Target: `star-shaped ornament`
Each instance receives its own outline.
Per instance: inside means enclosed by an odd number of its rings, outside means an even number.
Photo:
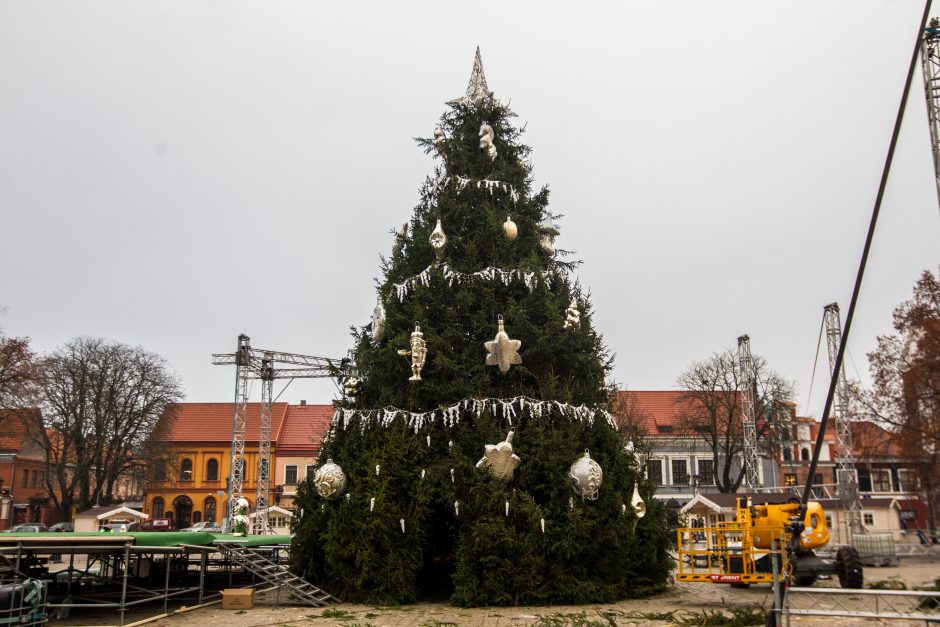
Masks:
[[[495,445],[485,445],[485,450],[484,457],[480,459],[476,466],[478,468],[487,468],[494,477],[501,479],[507,479],[511,478],[516,467],[521,463],[521,459],[513,453],[513,449],[511,443],[514,435],[514,431],[509,431],[505,440]]]
[[[504,374],[508,371],[511,365],[522,363],[522,359],[518,352],[521,346],[521,340],[511,340],[504,329],[504,324],[502,316],[498,317],[498,331],[493,341],[485,342],[485,347],[488,352],[485,363],[488,365],[497,365],[501,373]]]

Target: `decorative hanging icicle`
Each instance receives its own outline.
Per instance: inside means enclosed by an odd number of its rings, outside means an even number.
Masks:
[[[404,535],[405,531],[405,518],[404,520],[403,518],[399,520],[400,524],[401,530]]]
[[[427,446],[430,447],[431,445],[431,437],[429,434],[426,439],[427,442]]]
[[[454,482],[455,484],[455,470],[456,469],[452,468],[450,470],[450,478],[453,484]]]
[[[545,532],[545,519],[543,518],[541,519],[540,520],[541,530],[544,535]]]
[[[373,496],[370,501],[370,512],[374,511],[375,502],[375,498]]]
[[[432,194],[436,195],[443,187],[451,183],[456,186],[458,193],[469,187],[473,189],[486,189],[492,197],[494,191],[506,193],[512,202],[517,203],[521,196],[514,186],[503,181],[490,179],[475,179],[457,175],[450,176],[443,169],[441,173],[432,185]]]
[[[508,517],[509,513],[510,505],[508,499],[505,503],[505,516]]]
[[[380,465],[377,464],[375,467],[375,472],[376,476],[379,476],[380,472]]]
[[[459,501],[455,501],[454,504],[455,516],[459,517]]]
[[[451,287],[473,281],[482,280],[493,282],[497,281],[506,286],[521,281],[531,293],[536,287],[539,279],[545,286],[550,288],[557,279],[555,272],[525,271],[517,269],[506,270],[494,267],[488,267],[483,270],[472,273],[464,273],[453,270],[445,261],[428,267],[419,274],[409,278],[400,283],[393,283],[398,301],[402,302],[413,290],[418,284],[429,288],[432,276],[437,279],[437,273]]]
[[[421,470],[420,478],[423,480],[424,480],[426,474],[426,470],[424,469]]]
[[[520,396],[508,399],[488,398],[472,398],[464,399],[452,405],[425,412],[412,412],[394,407],[365,410],[349,408],[339,408],[335,411],[331,429],[345,430],[354,419],[360,419],[359,428],[363,430],[370,425],[387,427],[398,417],[403,417],[416,434],[426,427],[439,422],[443,427],[452,427],[459,423],[461,416],[466,412],[471,413],[475,418],[479,418],[483,412],[489,412],[504,419],[511,426],[517,414],[527,411],[536,419],[547,418],[558,415],[590,424],[599,416],[613,428],[617,428],[614,418],[607,410],[597,406],[581,405],[575,406],[555,401],[544,401]]]

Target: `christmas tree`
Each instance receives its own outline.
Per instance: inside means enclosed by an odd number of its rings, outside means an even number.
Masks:
[[[589,297],[571,277],[573,266],[553,244],[559,231],[548,208],[548,188],[534,191],[528,147],[522,144],[513,114],[488,91],[478,50],[467,95],[451,102],[432,138],[416,141],[440,163],[421,188],[421,199],[410,220],[396,234],[391,256],[384,260],[372,322],[354,330],[356,375],[348,378],[313,481],[304,481],[297,491],[293,570],[346,601],[393,603],[448,597],[457,605],[488,605],[603,602],[660,591],[667,580],[669,535],[664,508],[651,498],[653,489],[619,434],[609,408],[610,391],[604,382],[612,363],[599,333],[593,328]]]

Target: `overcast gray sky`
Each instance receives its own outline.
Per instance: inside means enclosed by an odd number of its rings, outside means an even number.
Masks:
[[[232,351],[240,331],[251,335],[254,346],[340,358],[350,346],[348,326],[369,321],[380,254],[391,250],[390,230],[408,219],[433,161],[413,145],[414,136],[430,136],[447,100],[463,94],[479,44],[490,89],[526,123],[537,183],[552,186],[551,209],[564,215],[558,244],[584,260],[577,276],[592,293],[598,327],[617,356],[615,378],[631,389],[671,389],[681,369],[750,333],[753,350],[799,384],[801,413],[820,414],[826,383],[821,375],[806,405],[823,305],[848,303],[922,7],[915,1],[643,2],[474,2],[60,2],[0,0],[0,306],[0,324],[7,335],[30,336],[37,350],[50,350],[77,335],[105,336],[162,354],[182,376],[190,401],[230,401],[234,372],[210,365],[210,353]],[[848,373],[867,373],[865,354],[890,327],[892,309],[909,295],[919,273],[940,263],[940,221],[919,72],[900,141],[849,347]],[[330,402],[335,388],[325,381],[296,381],[281,399]]]

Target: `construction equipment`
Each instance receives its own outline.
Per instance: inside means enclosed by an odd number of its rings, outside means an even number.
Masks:
[[[232,354],[212,354],[213,365],[236,365],[235,406],[233,420],[230,473],[228,485],[228,521],[232,520],[237,500],[242,496],[245,473],[245,446],[247,423],[247,406],[249,394],[249,379],[260,379],[262,383],[262,401],[260,411],[259,443],[257,473],[256,513],[251,533],[262,534],[272,532],[268,523],[268,506],[270,491],[270,478],[271,456],[270,449],[273,406],[273,383],[274,379],[325,378],[347,379],[356,371],[351,359],[334,359],[252,348],[248,336],[242,333],[238,338],[237,352]],[[281,368],[275,368],[275,364],[281,364]]]
[[[741,395],[743,408],[743,424],[744,436],[743,440],[745,477],[746,483],[750,488],[755,489],[760,487],[760,458],[757,441],[755,397],[755,377],[748,335],[743,335],[738,338],[738,346],[741,381]]]
[[[735,521],[719,522],[713,527],[691,527],[677,529],[678,564],[675,577],[677,581],[727,583],[737,586],[773,582],[776,575],[800,586],[812,585],[820,574],[836,574],[843,588],[861,588],[863,584],[863,570],[858,552],[852,546],[838,549],[835,560],[826,560],[816,556],[815,551],[825,547],[829,540],[829,532],[823,508],[817,501],[809,502],[803,520],[799,519],[801,504],[796,498],[784,503],[754,505],[749,496],[737,498]],[[787,546],[795,535],[797,551],[787,552]]]
[[[920,52],[925,91],[933,161],[938,195],[940,201],[940,47],[940,20],[932,18],[923,35]]]

